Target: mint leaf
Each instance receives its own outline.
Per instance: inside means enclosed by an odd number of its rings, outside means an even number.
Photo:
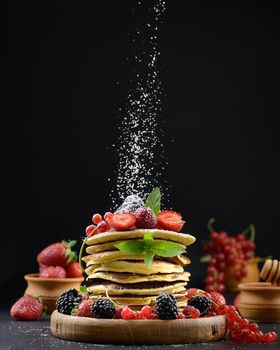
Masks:
[[[71,309],[71,316],[76,316],[76,315],[78,308],[79,307],[75,307]]]
[[[161,201],[161,195],[160,190],[157,186],[156,188],[153,188],[152,192],[149,194],[146,200],[144,207],[147,208],[147,207],[151,208],[154,212],[155,215],[157,216],[160,211]]]
[[[87,288],[85,285],[81,285],[80,288],[80,293],[88,294],[86,293],[88,293]]]
[[[152,235],[149,231],[145,233],[144,236],[144,242],[146,247],[150,247],[153,243],[154,240]]]
[[[154,255],[154,253],[149,251],[148,253],[147,251],[144,257],[145,264],[149,267],[151,266],[153,261]]]
[[[144,252],[145,250],[145,243],[140,241],[126,241],[128,242],[123,242],[119,243],[114,246],[115,247],[125,254],[140,254]]]
[[[177,243],[166,241],[162,240],[164,241],[153,241],[153,242],[150,248],[154,254],[159,256],[166,257],[171,257],[176,256],[184,252],[185,251],[185,247],[182,245]]]

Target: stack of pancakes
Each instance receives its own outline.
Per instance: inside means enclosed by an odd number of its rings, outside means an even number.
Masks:
[[[155,256],[151,266],[147,266],[144,261],[144,254],[125,254],[113,246],[118,243],[130,240],[137,240],[142,241],[146,232],[150,232],[155,240],[162,240],[174,242],[180,244],[184,249],[189,245],[195,242],[195,237],[188,234],[156,229],[136,229],[129,231],[109,231],[101,233],[87,239],[87,255],[83,259],[87,266],[86,270],[88,283],[88,290],[91,299],[95,300],[101,297],[105,298],[109,298],[118,303],[129,306],[134,309],[139,309],[144,305],[148,305],[153,306],[158,295],[164,292],[168,292],[174,294],[179,308],[183,307],[186,303],[185,292],[185,287],[189,281],[190,273],[185,271],[184,267],[190,263],[189,259],[183,255],[166,258]]]

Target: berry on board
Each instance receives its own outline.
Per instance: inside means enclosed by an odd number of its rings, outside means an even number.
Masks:
[[[185,222],[185,221],[182,220],[182,218],[181,214],[174,211],[166,210],[165,211],[161,211],[157,216],[157,221],[160,227],[163,229],[169,230],[177,232],[181,231],[182,228]]]
[[[198,295],[191,298],[188,302],[188,306],[192,306],[199,310],[201,315],[205,316],[210,312],[212,304],[210,299],[205,296]]]
[[[156,300],[156,313],[159,317],[161,319],[169,320],[176,319],[178,315],[178,311],[176,303],[176,301],[173,295],[169,293],[162,293]]]
[[[43,313],[44,307],[43,303],[37,298],[26,295],[24,295],[24,296],[17,300],[13,305],[10,311],[10,315],[15,319],[18,320],[24,320],[28,321],[37,320],[41,317]]]
[[[76,316],[83,317],[93,317],[92,310],[91,310],[93,302],[91,299],[85,299],[87,300],[83,300],[79,306],[76,312]]]
[[[82,301],[82,297],[81,297],[76,289],[72,288],[71,288],[60,295],[56,302],[56,307],[57,311],[64,314],[71,315],[71,313],[72,309],[77,307],[80,303]]]
[[[97,299],[92,305],[92,312],[95,318],[102,318],[109,319],[113,318],[116,312],[116,310],[113,304],[110,300],[101,299]]]

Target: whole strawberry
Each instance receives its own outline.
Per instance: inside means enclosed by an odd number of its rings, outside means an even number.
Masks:
[[[93,302],[92,300],[88,299],[87,300],[83,300],[79,306],[76,312],[76,316],[85,317],[93,317],[93,315],[91,309]]]
[[[12,307],[10,311],[10,316],[17,320],[24,320],[28,321],[37,320],[41,317],[43,313],[44,307],[43,303],[37,298],[32,297],[27,295],[24,295],[24,296],[17,300]]]
[[[136,218],[136,222],[135,225],[137,228],[150,229],[155,228],[157,224],[157,220],[155,215],[152,209],[150,208],[138,208],[135,213]]]
[[[49,266],[66,266],[67,263],[77,260],[77,256],[76,255],[72,250],[71,248],[76,244],[76,241],[72,241],[68,242],[63,240],[61,243],[55,243],[50,245],[45,248],[38,254],[37,258],[37,262],[44,265]]]
[[[42,272],[41,271],[39,276],[42,278],[66,278],[66,272],[64,268],[60,266],[48,266],[44,268]]]
[[[83,276],[83,272],[78,262],[74,261],[68,264],[65,269],[66,271],[66,277],[69,278],[74,278],[81,277]]]

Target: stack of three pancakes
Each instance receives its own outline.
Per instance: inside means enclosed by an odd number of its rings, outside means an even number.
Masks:
[[[115,302],[123,305],[127,305],[133,309],[137,310],[146,305],[154,306],[157,296],[165,291],[174,294],[179,309],[186,305],[185,288],[189,280],[190,273],[185,270],[186,265],[190,264],[190,260],[186,257],[182,255],[166,258],[155,256],[151,266],[147,266],[144,261],[144,254],[125,254],[115,247],[117,243],[133,240],[143,241],[145,233],[150,232],[155,240],[161,240],[174,242],[181,245],[183,249],[195,242],[195,238],[188,234],[156,229],[147,230],[143,229],[137,229],[129,231],[109,231],[101,233],[87,239],[87,255],[82,259],[87,265],[86,269],[88,284],[88,290],[91,299],[95,300],[99,298],[110,298]]]

